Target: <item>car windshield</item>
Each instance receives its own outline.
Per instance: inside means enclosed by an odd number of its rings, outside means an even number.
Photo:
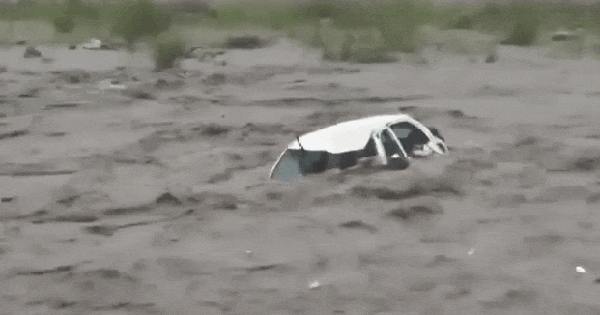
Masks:
[[[302,174],[300,170],[300,166],[298,158],[294,156],[290,150],[286,150],[274,168],[271,178],[288,182],[295,178],[302,177]]]

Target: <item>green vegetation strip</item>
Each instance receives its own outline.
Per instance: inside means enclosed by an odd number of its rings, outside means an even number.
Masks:
[[[0,4],[0,31],[4,31],[5,38],[18,33],[26,38],[27,28],[16,30],[18,20],[39,20],[54,26],[53,40],[59,42],[79,43],[90,38],[119,38],[128,43],[133,50],[133,43],[152,39],[157,52],[157,68],[170,67],[173,54],[180,53],[180,40],[189,45],[197,45],[201,43],[190,43],[182,33],[205,33],[215,29],[240,30],[258,27],[285,32],[308,45],[322,45],[319,40],[315,40],[315,30],[321,20],[329,18],[336,30],[343,30],[329,41],[353,42],[349,35],[357,30],[375,30],[382,36],[379,43],[362,43],[367,47],[378,45],[370,50],[362,49],[355,58],[362,59],[359,54],[378,55],[377,60],[389,60],[384,56],[390,51],[413,52],[419,50],[419,41],[416,37],[416,31],[420,25],[430,24],[441,29],[471,29],[499,36],[504,44],[527,46],[535,44],[540,33],[560,27],[572,28],[582,26],[592,31],[600,28],[600,4],[528,3],[512,3],[506,4],[490,3],[474,6],[456,4],[437,6],[430,2],[413,0],[336,1],[332,0],[281,1],[227,2],[210,4],[199,1],[183,0],[155,3],[151,0],[138,0],[87,2],[80,0],[67,0],[61,5],[43,1],[21,0],[16,4]],[[344,60],[352,57],[344,51],[332,53],[326,48],[324,58]],[[309,32],[297,31],[303,25],[314,29]],[[158,34],[166,34],[162,40],[162,44],[156,42]],[[30,33],[36,33],[36,27],[31,27]]]

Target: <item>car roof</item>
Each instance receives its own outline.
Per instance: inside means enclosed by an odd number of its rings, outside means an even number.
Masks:
[[[354,120],[344,122],[305,134],[299,137],[300,143],[305,150],[314,151],[326,151],[333,154],[360,150],[364,148],[368,142],[372,131],[382,129],[394,124],[402,122],[410,122],[423,129],[423,126],[407,114],[398,114],[396,115],[385,115],[375,116]],[[297,139],[288,145],[288,149],[300,149]]]

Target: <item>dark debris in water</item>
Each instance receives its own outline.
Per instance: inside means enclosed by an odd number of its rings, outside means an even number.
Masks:
[[[45,133],[45,136],[50,137],[61,137],[66,135],[68,133],[64,132],[48,132],[50,133]]]
[[[225,172],[217,174],[211,177],[207,182],[211,184],[215,184],[221,182],[223,182],[231,179],[233,175],[233,171],[230,169],[229,169],[225,171]]]
[[[75,196],[71,196],[57,201],[57,203],[62,204],[68,207],[72,206],[72,205],[75,201],[81,197],[82,196],[76,195]]]
[[[282,200],[283,198],[283,193],[274,191],[269,191],[271,192],[267,192],[266,195],[267,200]]]
[[[397,109],[401,112],[410,112],[415,110],[418,108],[415,106],[402,106]]]
[[[600,168],[600,157],[591,158],[589,157],[582,157],[577,159],[572,163],[572,167],[574,170],[583,171],[593,171]]]
[[[122,94],[128,97],[130,97],[136,99],[152,100],[156,100],[157,98],[153,93],[136,88],[131,88],[122,91]]]
[[[263,265],[247,268],[247,271],[252,272],[267,271],[275,269],[281,266],[282,265],[276,264],[270,264],[266,265]]]
[[[121,275],[120,271],[113,269],[100,269],[94,272],[94,273],[98,275],[100,278],[107,279],[116,279],[120,277]]]
[[[226,42],[224,43],[223,48],[228,49],[253,49],[265,47],[266,43],[258,36],[238,36],[236,37],[231,37],[227,38]]]
[[[396,200],[407,199],[413,197],[422,195],[426,193],[425,189],[418,187],[414,187],[404,191],[395,191],[389,188],[385,187],[380,187],[372,188],[361,186],[357,186],[352,188],[352,195],[363,198],[367,198],[373,196],[383,200]]]
[[[85,231],[90,234],[100,235],[105,236],[112,236],[118,229],[118,227],[110,225],[96,225],[92,226],[89,226],[84,228],[84,232]]]
[[[595,204],[600,203],[600,193],[596,193],[591,195],[586,198],[586,203],[589,204]]]
[[[42,109],[46,110],[64,108],[74,108],[82,104],[74,102],[72,103],[65,103],[49,104],[47,105]]]
[[[423,205],[416,205],[409,207],[401,207],[391,210],[388,214],[389,216],[401,219],[407,221],[418,215],[434,215],[443,214],[443,211],[439,209],[435,209],[431,207]]]
[[[77,172],[77,170],[21,170],[17,171],[9,172],[1,172],[0,175],[22,176],[44,176],[63,175],[67,175],[72,174]]]
[[[156,202],[159,204],[160,204],[181,205],[182,203],[178,198],[174,196],[170,193],[164,193],[157,198]]]
[[[460,110],[450,110],[447,112],[450,117],[455,118],[461,118],[465,117],[465,113]]]
[[[518,140],[514,145],[514,147],[528,146],[537,144],[539,143],[539,139],[535,137],[531,136]]]
[[[441,254],[437,254],[439,255],[435,255],[432,261],[426,264],[425,266],[431,268],[437,267],[444,264],[456,262],[456,259],[450,258],[445,255]]]
[[[13,130],[15,131],[3,132],[5,133],[0,133],[0,140],[22,136],[26,135],[30,132],[27,130]]]
[[[51,308],[56,309],[63,309],[73,307],[77,305],[79,303],[75,301],[71,301],[61,300],[60,299],[58,300],[52,301],[51,306]]]
[[[351,220],[353,221],[348,221],[340,224],[339,226],[343,228],[360,229],[366,230],[367,231],[373,233],[377,232],[377,228],[373,225],[367,224],[360,220]]]
[[[221,126],[213,123],[205,126],[197,127],[192,128],[192,130],[199,131],[201,135],[206,136],[217,136],[221,135],[226,134],[230,131],[230,127]]]
[[[248,123],[242,128],[249,132],[257,132],[269,134],[280,133],[290,133],[293,131],[285,129],[285,125],[280,123],[274,124],[258,124]]]
[[[53,221],[60,222],[66,222],[85,223],[94,222],[98,220],[98,217],[93,215],[85,214],[72,214],[68,215],[60,215],[55,217]]]
[[[64,266],[60,266],[52,269],[44,270],[38,270],[20,271],[16,274],[21,275],[42,275],[50,273],[71,272],[75,267],[71,265],[66,265]]]
[[[104,211],[104,214],[109,215],[123,215],[140,213],[149,211],[152,209],[148,206],[144,205],[142,206],[132,207],[118,208],[108,209]]]
[[[124,302],[120,302],[118,303],[110,304],[106,305],[94,306],[93,309],[96,310],[111,310],[126,309],[130,309],[135,310],[133,309],[148,308],[152,308],[156,305],[153,303],[136,303]]]

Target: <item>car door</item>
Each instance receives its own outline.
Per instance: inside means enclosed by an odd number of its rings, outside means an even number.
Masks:
[[[377,153],[377,157],[378,156],[382,164],[387,165],[389,157],[402,157],[406,158],[407,156],[401,144],[392,131],[386,128],[374,131],[373,136]]]

